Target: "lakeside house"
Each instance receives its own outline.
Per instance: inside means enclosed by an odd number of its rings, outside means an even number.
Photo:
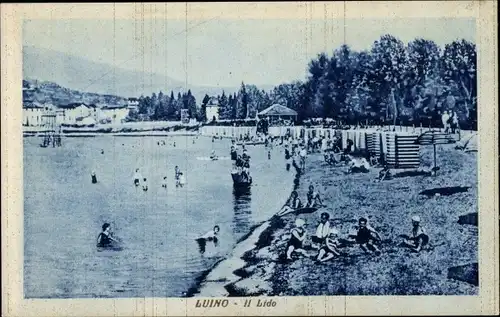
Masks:
[[[100,116],[99,121],[100,123],[102,119],[103,120],[110,123],[121,123],[128,115],[130,111],[130,105],[107,105],[100,108]]]
[[[134,97],[131,97],[127,99],[127,104],[126,104],[130,112],[131,111],[138,111],[139,103],[139,99]]]
[[[57,113],[56,118],[56,123],[61,124],[67,124],[69,125],[76,124],[84,118],[87,117],[93,117],[97,111],[97,107],[94,105],[89,106],[84,103],[69,103],[71,104],[61,105],[58,106],[59,110],[63,110]]]
[[[23,119],[22,124],[25,126],[40,126],[44,125],[43,118],[42,120],[42,115],[46,114],[46,111],[44,106],[36,102],[27,102],[23,104]]]
[[[219,108],[220,108],[218,100],[216,97],[211,97],[206,106],[206,120],[210,122],[211,121],[215,118],[215,122],[219,120]]]

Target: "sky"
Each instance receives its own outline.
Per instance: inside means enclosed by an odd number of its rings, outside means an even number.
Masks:
[[[384,34],[391,34],[406,43],[417,38],[431,39],[441,46],[458,39],[464,39],[475,43],[475,19],[454,18],[416,19],[406,19],[266,20],[188,20],[186,33],[186,21],[157,19],[145,20],[53,20],[26,20],[23,26],[23,44],[57,51],[112,65],[120,68],[158,73],[199,86],[237,86],[242,82],[260,85],[272,85],[305,79],[309,61],[323,51],[330,54],[341,45],[345,43],[355,50],[369,50],[374,41]],[[96,74],[97,78],[103,75]]]

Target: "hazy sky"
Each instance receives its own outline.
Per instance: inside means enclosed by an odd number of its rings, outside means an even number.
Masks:
[[[259,85],[272,85],[306,78],[308,61],[322,51],[330,53],[344,42],[356,50],[369,49],[374,41],[384,34],[392,34],[406,43],[418,37],[435,41],[440,46],[462,38],[475,43],[475,23],[473,19],[356,19],[336,20],[227,20],[189,21],[186,33],[186,21],[148,20],[118,20],[114,23],[110,20],[25,20],[23,44],[50,49],[79,56],[97,62],[102,62],[124,68],[164,74],[181,81],[187,80],[194,85],[223,86],[238,86],[241,81]],[[98,79],[103,74],[95,74]]]

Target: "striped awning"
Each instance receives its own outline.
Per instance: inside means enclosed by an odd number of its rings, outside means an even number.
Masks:
[[[427,131],[419,136],[415,142],[417,144],[424,145],[445,144],[449,144],[456,143],[455,139],[452,135],[437,131]]]

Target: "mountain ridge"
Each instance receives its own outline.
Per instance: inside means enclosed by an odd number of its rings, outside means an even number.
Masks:
[[[169,94],[172,90],[176,94],[186,92],[190,89],[199,104],[205,95],[214,96],[221,94],[223,90],[228,94],[237,92],[240,87],[202,86],[191,85],[187,87],[180,81],[170,77],[155,73],[142,72],[120,68],[107,64],[93,61],[77,56],[39,47],[24,45],[23,50],[23,78],[33,80],[52,82],[69,89],[85,92],[89,91],[102,95],[112,95],[124,97],[138,97],[142,95],[149,95],[163,91],[164,94]],[[271,90],[272,86],[263,86],[259,89]]]

